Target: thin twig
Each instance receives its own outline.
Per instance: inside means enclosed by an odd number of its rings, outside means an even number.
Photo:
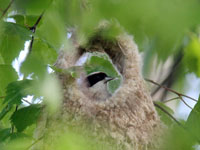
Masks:
[[[183,101],[183,98],[180,96],[181,101],[188,107],[191,109],[194,109],[186,103],[184,99]]]
[[[7,97],[5,96],[0,96],[0,99]]]
[[[15,0],[11,0],[7,7],[3,12],[0,18],[1,20],[3,18],[11,6],[14,1]]]
[[[35,23],[32,27],[29,27],[29,28],[33,33],[34,34],[37,28],[37,26],[41,20],[43,16],[45,11],[43,11],[41,15],[39,17]],[[29,48],[29,54],[28,52],[29,56],[32,50],[34,39],[34,35],[32,35],[32,36]]]
[[[162,102],[165,103],[170,102],[177,99],[180,99],[180,97],[174,97],[176,98],[172,98],[164,101]]]
[[[166,110],[162,107],[156,103],[154,101],[154,106],[158,108],[165,113],[167,114],[165,115],[167,115],[176,122],[179,126],[184,127],[179,121],[175,118]]]
[[[184,99],[183,101],[183,98],[179,96],[180,97],[176,97],[168,100],[163,101],[163,103],[166,103],[174,100],[179,99],[188,107],[191,109],[192,109],[192,107],[188,105],[185,101]]]
[[[154,81],[149,79],[144,79],[147,81],[161,87],[179,96],[180,97],[185,97],[190,99],[196,102],[199,101],[193,98],[178,92],[165,86],[159,84]]]

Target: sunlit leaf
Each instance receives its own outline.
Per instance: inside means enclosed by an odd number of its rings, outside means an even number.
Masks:
[[[31,55],[33,55],[42,60],[44,64],[48,64],[53,65],[55,62],[57,58],[57,52],[52,48],[48,46],[50,45],[48,45],[39,39],[35,39],[34,41],[34,45],[33,46]]]
[[[187,66],[189,72],[194,72],[199,78],[200,76],[200,39],[198,37],[194,36],[191,39],[190,43],[189,43],[185,49],[184,61],[186,66]]]
[[[42,18],[42,24],[38,27],[36,31],[36,35],[43,41],[47,43],[53,47],[54,49],[59,50],[63,44],[67,37],[66,31],[63,20],[60,17],[57,11],[56,12],[53,8],[45,12],[44,16]]]
[[[24,49],[24,45],[25,41],[29,40],[31,39],[30,34],[31,36],[31,32],[27,29],[19,25],[12,23],[3,23],[1,30],[2,30],[0,36],[0,52],[3,59],[6,64],[11,64],[12,61],[18,56],[20,51]]]
[[[21,68],[21,72],[23,73],[25,77],[27,77],[32,74],[32,76],[30,77],[34,78],[43,77],[44,75],[47,71],[47,64],[44,64],[42,59],[41,59],[34,55],[29,55],[29,56],[22,64]]]
[[[21,70],[22,74],[23,72],[25,76],[27,76],[33,73],[34,76],[38,76],[40,77],[44,76],[44,75],[47,71],[47,66],[48,64],[53,65],[55,63],[57,56],[57,52],[52,48],[48,45],[39,39],[35,39],[33,43],[33,46],[30,54],[22,65]]]

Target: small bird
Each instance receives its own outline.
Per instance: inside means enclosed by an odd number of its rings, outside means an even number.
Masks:
[[[102,72],[95,72],[90,74],[83,79],[85,81],[81,82],[83,83],[81,86],[82,90],[89,98],[93,100],[104,101],[113,95],[108,91],[108,82],[115,79],[115,78],[108,76],[106,73]]]

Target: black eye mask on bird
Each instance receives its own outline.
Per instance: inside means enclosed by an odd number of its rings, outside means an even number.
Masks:
[[[87,76],[86,80],[88,81],[88,87],[91,87],[100,81],[105,80],[104,83],[106,83],[114,79],[115,78],[107,76],[107,74],[102,72],[96,72],[92,74],[88,76]]]

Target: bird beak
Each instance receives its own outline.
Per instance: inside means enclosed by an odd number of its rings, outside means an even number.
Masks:
[[[110,77],[106,77],[105,80],[106,80],[105,83],[106,83],[116,78]]]

